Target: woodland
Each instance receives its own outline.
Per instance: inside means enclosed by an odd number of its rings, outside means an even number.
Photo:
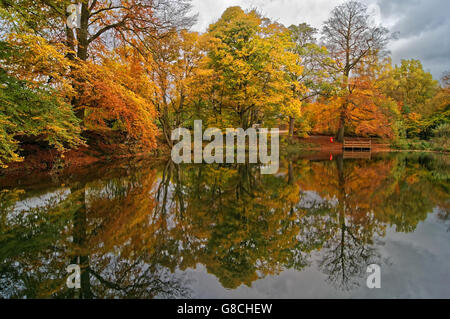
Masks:
[[[52,151],[57,161],[63,162],[66,155],[75,150],[90,152],[91,156],[126,154],[159,154],[172,147],[171,132],[178,127],[192,128],[194,120],[202,120],[204,127],[241,127],[245,129],[257,124],[266,127],[286,126],[289,138],[297,139],[315,135],[334,136],[339,143],[346,137],[370,137],[386,141],[395,149],[424,149],[445,152],[449,150],[450,119],[450,73],[443,70],[442,79],[434,79],[418,60],[406,59],[393,65],[387,45],[396,35],[373,22],[366,6],[360,2],[348,1],[332,10],[320,30],[300,21],[297,25],[286,26],[262,16],[257,9],[246,11],[239,7],[230,7],[203,33],[190,31],[196,20],[189,0],[133,1],[81,0],[80,28],[72,29],[67,26],[69,0],[0,0],[0,165],[4,167],[25,160],[29,154]]]

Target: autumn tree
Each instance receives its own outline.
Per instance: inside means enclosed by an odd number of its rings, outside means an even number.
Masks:
[[[60,1],[55,0],[43,1],[14,0],[10,1],[1,1],[2,7],[5,11],[6,20],[10,22],[11,28],[21,32],[38,34],[52,42],[59,42],[63,41],[72,52],[67,57],[81,61],[86,61],[93,58],[98,54],[103,54],[103,48],[112,48],[119,43],[125,43],[136,47],[144,42],[146,37],[160,38],[180,27],[190,26],[196,17],[187,15],[191,7],[189,0],[168,0],[156,1],[144,0],[122,1],[86,0],[80,1],[81,11],[80,22],[75,31],[66,26],[67,9],[71,2],[66,0]],[[80,119],[84,119],[84,109],[79,98],[75,96],[72,101],[72,105],[75,109],[77,115]],[[79,96],[83,94],[82,90],[83,86],[78,84],[83,79],[78,77],[74,84]]]
[[[204,84],[204,90],[208,104],[215,114],[217,124],[234,124],[247,129],[251,125],[275,119],[278,115],[289,116],[299,116],[301,103],[297,97],[302,88],[289,78],[289,73],[301,74],[302,68],[297,62],[298,57],[287,50],[293,45],[288,32],[284,27],[261,17],[256,11],[246,13],[239,7],[230,7],[225,11],[220,19],[209,27],[210,46],[201,79]]]
[[[383,27],[377,26],[371,23],[367,8],[364,4],[354,1],[348,1],[343,4],[338,6],[332,11],[329,19],[325,22],[322,30],[323,38],[332,57],[336,62],[335,69],[342,74],[342,88],[344,96],[352,90],[349,80],[353,71],[364,58],[371,54],[381,54],[385,47],[388,39],[388,31]],[[349,101],[344,97],[339,110],[339,123],[337,139],[343,142],[345,129],[349,113],[348,109]]]
[[[349,82],[352,88],[351,92],[346,96],[348,103],[348,124],[349,132],[361,136],[376,136],[393,138],[398,136],[401,124],[401,119],[399,107],[395,100],[386,95],[381,88],[383,79],[383,74],[390,65],[390,59],[385,60],[381,60],[376,56],[372,55],[365,59],[354,71],[354,75]]]
[[[153,39],[149,38],[144,49],[148,48],[145,61],[149,78],[155,84],[155,90],[151,100],[155,106],[158,113],[158,119],[164,137],[168,145],[172,145],[172,141],[170,137],[171,131],[175,128],[187,124],[184,122],[191,118],[190,106],[194,103],[197,93],[194,81],[200,62],[204,57],[204,43],[203,38],[198,33],[185,30],[172,33],[161,39]]]
[[[27,59],[17,59],[16,68],[13,72],[34,82],[38,79],[53,89],[57,96],[62,98],[70,112],[72,108],[79,120],[75,125],[90,129],[112,126],[126,132],[126,136],[143,142],[147,146],[155,146],[156,127],[153,122],[157,118],[153,101],[149,96],[150,78],[145,78],[145,85],[142,76],[134,84],[129,71],[136,71],[141,76],[140,67],[144,62],[117,56],[117,48],[133,47],[142,56],[148,39],[161,39],[184,27],[189,27],[195,20],[195,16],[190,16],[190,0],[171,0],[153,1],[147,0],[117,1],[83,0],[79,2],[80,10],[80,21],[74,30],[70,29],[66,23],[69,14],[67,10],[72,1],[61,0],[39,1],[17,0],[0,1],[0,19],[8,35],[20,34],[23,48],[28,47],[39,52],[34,58],[30,53],[26,55]],[[45,49],[51,54],[56,50],[61,53],[56,59],[54,55],[45,63],[37,58],[46,56]],[[42,45],[41,51],[25,37],[39,37]],[[56,141],[57,133],[49,136]]]
[[[292,25],[288,28],[291,34],[291,38],[295,45],[291,50],[299,57],[298,63],[303,66],[303,72],[300,74],[292,74],[293,80],[299,82],[305,89],[299,97],[300,101],[304,104],[311,103],[321,96],[328,96],[334,91],[333,80],[334,72],[332,68],[333,62],[328,53],[326,48],[318,44],[316,38],[318,30],[305,23],[297,25]],[[289,136],[293,136],[294,132],[294,127],[296,119],[293,117],[289,117]],[[302,123],[302,130],[307,129],[307,125],[304,115],[299,119]]]
[[[412,59],[413,60],[402,60],[400,65],[397,65],[386,73],[381,87],[385,94],[395,100],[399,105],[403,118],[403,123],[406,137],[411,137],[419,135],[423,131],[427,125],[427,119],[436,111],[443,108],[436,99],[433,104],[432,100],[439,91],[439,85],[437,81],[433,79],[431,73],[424,71],[420,61]]]
[[[166,34],[176,28],[190,26],[196,17],[187,15],[191,9],[190,0],[163,0],[159,1],[141,0],[126,1],[92,0],[85,0],[79,1],[81,8],[80,24],[76,28],[75,32],[66,25],[68,14],[67,10],[71,0],[42,0],[38,1],[20,0],[5,0],[0,2],[11,18],[21,16],[23,23],[14,25],[24,31],[34,32],[54,41],[65,39],[68,47],[75,51],[78,58],[84,62],[92,54],[89,50],[97,44],[108,44],[114,36],[127,43],[137,43],[147,36],[157,37]]]
[[[448,139],[450,136],[450,129],[449,131],[450,123],[450,72],[446,71],[442,78],[442,86],[439,90],[437,94],[433,97],[429,103],[433,112],[428,118],[428,122],[424,134],[425,136],[431,129],[433,134],[437,139],[442,138],[442,139],[447,138],[446,142],[448,143]]]
[[[43,141],[63,152],[67,149],[83,143],[80,134],[79,122],[75,116],[63,93],[70,94],[70,89],[60,75],[68,70],[69,65],[64,57],[64,51],[49,45],[42,37],[25,36],[16,35],[18,37],[10,38],[8,42],[0,41],[0,166],[9,162],[21,160],[19,142],[25,137],[32,137],[37,141]],[[53,79],[53,85],[48,84],[49,79]]]
[[[156,107],[152,102],[152,98],[156,89],[147,73],[147,68],[143,57],[134,48],[127,46],[117,49],[113,52],[104,56],[101,64],[87,63],[89,68],[83,90],[85,94],[80,98],[80,102],[86,110],[85,125],[88,129],[97,130],[113,130],[125,134],[125,142],[139,141],[138,145],[153,149],[156,145],[157,128],[154,122],[157,115]]]
[[[347,135],[367,136],[376,136],[392,138],[397,137],[401,128],[401,118],[399,108],[397,102],[386,94],[382,88],[385,78],[385,73],[391,68],[390,60],[379,59],[375,54],[367,57],[354,69],[352,78],[349,79],[350,91],[344,94],[330,94],[330,96],[321,96],[311,104],[305,107],[305,113],[312,132],[332,134],[338,130],[339,124],[340,109],[343,103],[347,103],[346,126],[346,131]]]

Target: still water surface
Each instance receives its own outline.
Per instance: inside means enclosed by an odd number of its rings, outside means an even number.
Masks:
[[[450,298],[450,157],[399,153],[374,155],[369,159],[345,159],[341,156],[313,155],[282,159],[277,175],[261,175],[258,167],[250,165],[180,165],[142,161],[124,162],[92,167],[77,172],[55,173],[48,176],[33,175],[14,179],[0,178],[0,298],[227,298],[368,298],[419,297]],[[66,267],[70,264],[81,264],[81,290],[66,288]],[[367,266],[374,263],[381,266],[381,289],[370,289],[366,287]]]

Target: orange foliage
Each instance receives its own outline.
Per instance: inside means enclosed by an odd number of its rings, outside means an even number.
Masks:
[[[151,98],[154,93],[154,86],[147,76],[142,58],[133,50],[128,48],[124,48],[117,51],[115,56],[104,59],[102,65],[88,64],[89,72],[81,100],[86,112],[85,124],[87,128],[102,129],[112,129],[125,131],[128,137],[139,141],[144,147],[154,148],[156,144],[157,128],[154,121],[157,116],[157,112]]]
[[[352,81],[354,88],[348,97],[349,104],[347,111],[347,117],[350,125],[355,134],[365,136],[375,135],[385,137],[393,137],[394,133],[392,126],[393,115],[389,106],[393,105],[391,101],[381,93],[376,86],[374,81],[368,77],[364,76],[360,76]]]
[[[314,103],[310,104],[305,107],[305,115],[310,123],[312,133],[322,133],[333,134],[337,131],[339,124],[339,118],[342,106],[346,105],[345,115],[346,117],[347,133],[354,134],[360,136],[376,136],[392,138],[396,133],[395,121],[399,113],[397,104],[383,94],[377,86],[377,81],[367,75],[361,75],[350,80],[350,84],[351,90],[343,94],[325,99],[320,99]]]

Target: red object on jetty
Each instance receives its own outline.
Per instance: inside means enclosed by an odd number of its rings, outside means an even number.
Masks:
[[[334,141],[333,137],[330,137],[330,142],[333,143]]]

